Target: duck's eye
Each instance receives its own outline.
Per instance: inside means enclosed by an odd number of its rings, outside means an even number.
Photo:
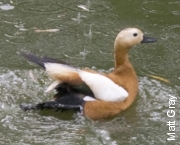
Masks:
[[[139,34],[136,33],[134,33],[133,36],[135,37]]]

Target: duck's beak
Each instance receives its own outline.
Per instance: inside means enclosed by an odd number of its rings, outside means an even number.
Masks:
[[[154,38],[148,37],[147,36],[143,36],[143,41],[142,39],[141,43],[152,43],[158,41]]]

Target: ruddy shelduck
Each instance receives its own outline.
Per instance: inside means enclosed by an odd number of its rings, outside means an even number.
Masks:
[[[46,108],[47,109],[55,109],[59,110],[64,109],[66,110],[71,109],[79,111],[87,117],[95,120],[114,116],[118,114],[122,111],[128,108],[134,101],[138,91],[138,81],[137,76],[134,69],[129,60],[128,53],[130,48],[136,44],[145,43],[151,43],[156,41],[156,39],[144,36],[141,30],[134,28],[128,28],[121,31],[117,36],[114,43],[114,50],[115,66],[113,71],[107,74],[105,73],[99,73],[93,70],[87,69],[82,69],[76,68],[66,63],[51,58],[45,57],[39,57],[23,52],[22,55],[30,61],[35,63],[41,66],[45,69],[47,73],[54,81],[48,88],[47,92],[53,89],[56,89],[57,93],[54,97],[54,100],[41,103],[34,105],[25,104],[21,104],[20,107],[24,110],[37,110]],[[91,90],[88,92],[84,91],[76,86],[85,85]]]

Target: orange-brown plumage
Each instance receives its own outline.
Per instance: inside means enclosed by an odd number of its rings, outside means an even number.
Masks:
[[[77,85],[86,83],[91,89],[94,94],[95,99],[93,101],[87,100],[83,100],[83,114],[87,117],[95,120],[113,116],[118,114],[122,111],[128,108],[134,101],[138,91],[138,80],[134,69],[129,60],[128,53],[130,48],[135,45],[141,43],[149,43],[157,41],[152,38],[145,37],[142,32],[138,29],[134,28],[129,28],[121,31],[117,36],[114,43],[114,49],[115,67],[113,71],[108,74],[102,74],[96,76],[97,72],[93,70],[86,70],[88,69],[81,70],[62,64],[55,64],[47,62],[44,66],[49,76],[55,80],[57,80],[61,83],[65,83],[73,85]],[[125,91],[125,95],[127,91],[127,98],[120,101],[114,101],[120,99],[115,97],[122,96],[117,89],[121,89],[120,87],[124,88],[121,92]],[[113,96],[109,96],[107,97],[106,93],[110,94],[115,90],[114,94],[112,93]],[[105,82],[98,86],[98,81]],[[112,91],[108,89],[108,87],[113,89]],[[103,92],[106,97],[103,98]],[[79,107],[79,103],[78,105],[73,107]],[[99,87],[99,89],[94,87],[94,86]],[[97,96],[100,94],[102,97]],[[91,77],[89,79],[85,77]],[[111,101],[105,101],[109,99]],[[107,81],[103,81],[103,79],[106,80]],[[103,88],[107,88],[106,89],[103,90]],[[57,100],[57,96],[55,100]],[[83,96],[82,94],[79,95]],[[107,86],[110,85],[112,86]],[[84,96],[85,98],[85,93]]]
[[[84,112],[85,116],[86,116],[93,119],[98,119],[105,118],[109,116],[113,116],[118,114],[122,111],[126,109],[132,104],[135,99],[136,95],[138,91],[138,80],[135,72],[132,66],[129,61],[130,60],[126,60],[124,64],[122,64],[118,67],[112,72],[105,75],[109,78],[114,82],[119,85],[126,89],[129,94],[127,98],[127,99],[122,102],[111,102],[103,101],[99,100],[91,102],[86,102],[84,108]]]

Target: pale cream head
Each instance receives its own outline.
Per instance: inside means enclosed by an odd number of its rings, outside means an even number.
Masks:
[[[117,36],[115,40],[114,46],[117,47],[118,44],[119,47],[123,47],[130,48],[130,47],[135,45],[141,43],[141,42],[143,39],[143,35],[142,31],[136,28],[129,28],[122,30]]]
[[[117,67],[122,64],[126,61],[128,60],[128,54],[129,48],[130,48],[135,45],[141,43],[151,43],[156,42],[156,39],[150,37],[144,36],[144,35],[141,30],[140,30],[136,28],[129,28],[122,30],[117,36],[114,43],[115,54],[114,54],[116,62],[115,60],[115,66]]]

